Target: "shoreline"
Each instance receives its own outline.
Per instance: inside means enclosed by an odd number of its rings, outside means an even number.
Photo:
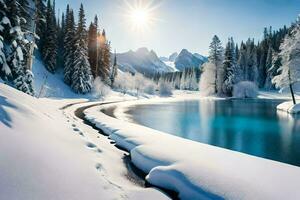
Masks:
[[[245,154],[184,139],[149,128],[139,125],[111,117],[99,111],[108,107],[124,105],[135,105],[138,103],[144,103],[148,104],[153,102],[162,103],[162,102],[178,101],[178,98],[157,98],[153,99],[141,100],[120,103],[93,108],[89,109],[85,111],[86,119],[105,132],[118,145],[130,152],[132,161],[136,166],[147,174],[147,181],[156,186],[178,192],[180,198],[194,198],[194,199],[207,197],[230,198],[252,199],[253,195],[262,199],[279,199],[292,193],[300,198],[300,193],[296,189],[299,184],[300,172],[300,168],[295,166]],[[218,184],[226,180],[231,184],[226,185]],[[187,167],[177,169],[176,165],[182,165]],[[261,177],[258,185],[256,180],[257,176]],[[235,178],[228,176],[230,174],[235,174]],[[268,187],[272,183],[272,190]],[[236,191],[231,190],[236,187]],[[179,98],[183,100],[188,98]],[[250,174],[256,174],[254,177]],[[187,177],[195,177],[192,179]],[[284,188],[282,184],[286,185]],[[274,187],[276,191],[274,194]]]

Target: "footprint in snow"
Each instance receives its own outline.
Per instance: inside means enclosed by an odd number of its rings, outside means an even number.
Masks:
[[[95,168],[99,171],[101,171],[103,167],[100,163],[97,163],[95,166]]]
[[[90,142],[87,142],[86,145],[87,147],[93,149],[97,147],[96,145]]]
[[[77,128],[73,128],[74,131],[78,132],[81,131]]]
[[[79,132],[79,135],[84,137],[84,136],[83,132]]]

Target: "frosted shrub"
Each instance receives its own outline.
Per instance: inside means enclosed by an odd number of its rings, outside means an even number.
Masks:
[[[136,73],[133,77],[134,81],[134,88],[136,91],[136,95],[139,96],[139,92],[143,90],[143,86],[144,87],[146,82],[146,78],[141,74],[140,73]]]
[[[156,90],[156,86],[153,82],[149,81],[148,83],[147,81],[145,88],[144,89],[144,93],[152,95],[154,95]]]
[[[168,83],[164,82],[161,82],[159,85],[159,92],[160,96],[170,96],[174,93],[172,92],[173,90],[172,86]]]
[[[133,89],[133,85],[134,85],[133,81],[133,77],[130,73],[126,72],[127,73],[118,74],[115,80],[115,81],[114,85],[116,89],[124,94],[125,94],[129,91]]]
[[[214,65],[210,63],[205,63],[203,66],[203,72],[201,76],[199,87],[199,89],[202,95],[207,96],[213,95],[216,93],[215,90],[216,85],[215,84],[215,79],[214,79],[216,75],[216,69]]]
[[[258,93],[258,89],[257,85],[253,82],[247,81],[243,81],[234,85],[233,92],[233,97],[238,98],[253,98],[257,97]]]
[[[100,78],[98,77],[94,80],[93,84],[92,93],[95,98],[103,98],[109,94],[110,92],[110,88],[102,82]]]

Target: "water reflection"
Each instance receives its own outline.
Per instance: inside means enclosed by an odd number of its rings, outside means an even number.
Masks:
[[[172,103],[157,105],[142,105],[131,108],[128,113],[137,123],[181,137],[225,148],[279,161],[288,163],[300,166],[300,121],[299,116],[292,116],[285,113],[276,112],[276,106],[282,101],[274,100],[239,100],[233,99],[231,100],[212,100],[190,101]]]

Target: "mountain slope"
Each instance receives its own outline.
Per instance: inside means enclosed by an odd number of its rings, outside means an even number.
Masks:
[[[137,72],[150,75],[155,74],[159,72],[172,72],[173,70],[172,68],[168,66],[158,58],[157,54],[152,50],[150,51],[146,48],[141,48],[136,51],[129,51],[125,53],[117,54],[118,63],[120,70],[125,71],[133,72],[133,73]]]
[[[165,57],[162,57],[160,58],[164,63],[170,67],[175,71],[182,71],[186,68],[190,68],[199,67],[204,63],[208,61],[208,59],[204,56],[201,55],[197,53],[191,54],[188,50],[184,49],[179,54],[176,52],[170,55],[169,58]]]
[[[189,68],[198,67],[204,63],[206,62],[206,58],[205,60],[204,57],[198,54],[193,54],[188,51],[189,50],[183,49],[177,57],[175,61],[175,66],[179,71],[183,71],[185,68]]]

